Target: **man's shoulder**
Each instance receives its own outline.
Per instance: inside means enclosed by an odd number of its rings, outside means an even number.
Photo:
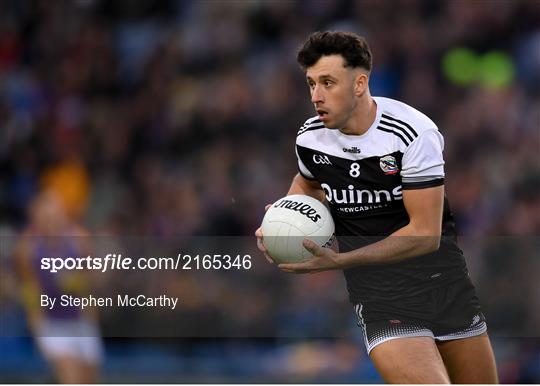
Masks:
[[[401,128],[408,133],[415,137],[428,130],[438,130],[438,128],[434,121],[425,114],[413,107],[403,102],[389,98],[381,97],[373,97],[382,112],[380,122],[381,126],[386,126],[395,129],[396,127]]]

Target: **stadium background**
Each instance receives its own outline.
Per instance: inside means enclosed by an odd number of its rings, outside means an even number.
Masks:
[[[0,1],[0,235],[14,238],[26,224],[26,207],[41,186],[51,186],[61,190],[68,208],[91,232],[127,235],[251,235],[260,222],[265,204],[284,194],[296,169],[293,145],[297,129],[312,112],[303,75],[295,63],[295,50],[310,32],[323,29],[348,30],[366,35],[374,54],[371,94],[400,99],[431,116],[444,134],[448,195],[493,336],[502,382],[540,382],[540,304],[538,238],[540,227],[540,1],[180,1]],[[350,339],[242,339],[238,340],[107,339],[103,376],[104,382],[242,382],[246,381],[279,382],[380,382],[366,355],[351,311],[344,326],[341,318],[312,319],[314,297],[326,288],[343,285],[341,275],[298,277],[267,270],[258,292],[272,291],[273,282],[289,289],[280,295],[294,298],[296,309],[280,309],[276,298],[276,315],[313,337],[318,328],[351,329]],[[30,339],[21,337],[26,329],[16,280],[7,254],[2,254],[0,292],[4,335],[0,341],[0,382],[50,382],[51,375]],[[261,320],[255,308],[240,307],[238,321]],[[191,282],[193,294],[204,291],[200,284]],[[344,287],[334,302],[347,301]],[[246,302],[246,294],[230,301]],[[205,289],[219,284],[206,281]],[[331,316],[338,310],[324,309]]]

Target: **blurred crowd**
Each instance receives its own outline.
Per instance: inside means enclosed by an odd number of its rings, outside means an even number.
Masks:
[[[348,30],[366,36],[375,57],[370,83],[372,95],[396,98],[431,116],[445,137],[446,190],[468,258],[491,327],[503,335],[537,337],[536,341],[504,343],[494,348],[504,361],[500,367],[503,381],[540,380],[539,318],[540,300],[538,247],[540,217],[540,2],[535,0],[445,1],[411,0],[188,1],[105,1],[95,0],[53,1],[1,1],[0,6],[0,237],[15,237],[27,226],[29,203],[44,187],[58,191],[68,214],[93,234],[143,236],[251,236],[260,223],[265,205],[284,195],[297,168],[293,145],[298,127],[314,113],[303,74],[295,62],[296,49],[313,30]],[[319,328],[351,330],[358,338],[362,332],[354,327],[352,310],[344,317],[329,317],[316,324],[310,316],[341,313],[347,297],[340,273],[298,279],[264,268],[244,291],[236,291],[230,304],[250,304],[248,293],[261,294],[276,282],[285,289],[276,300],[267,295],[262,305],[238,309],[232,324],[264,321],[264,309],[275,309],[283,320],[307,327],[306,336],[321,334]],[[504,84],[457,84],[442,71],[443,57],[460,46],[482,55],[496,50],[511,58],[511,79]],[[339,340],[331,347],[302,343],[293,352],[281,349],[292,377],[296,368],[314,377],[318,372],[342,374],[366,361],[360,341],[354,343],[357,351]],[[192,293],[233,287],[238,280],[234,277],[184,283]],[[0,285],[0,304],[11,304],[17,297],[17,282],[9,279]],[[321,305],[305,294],[324,294],[325,289],[331,289],[329,305]],[[347,359],[331,368],[324,353],[331,350]],[[9,255],[3,247],[1,270],[10,270]],[[296,300],[297,308],[280,307],[286,297]],[[18,321],[16,307],[5,307],[16,310],[4,319]],[[203,300],[193,308],[209,306]]]

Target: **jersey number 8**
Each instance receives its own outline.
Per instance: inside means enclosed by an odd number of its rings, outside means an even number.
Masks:
[[[355,178],[359,176],[360,174],[360,166],[357,162],[351,164],[349,172],[350,176]]]

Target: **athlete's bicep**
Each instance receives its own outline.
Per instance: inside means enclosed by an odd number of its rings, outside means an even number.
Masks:
[[[414,230],[414,234],[420,236],[440,236],[441,234],[444,197],[444,185],[421,189],[411,189],[403,190],[403,203],[410,219],[409,225]]]

